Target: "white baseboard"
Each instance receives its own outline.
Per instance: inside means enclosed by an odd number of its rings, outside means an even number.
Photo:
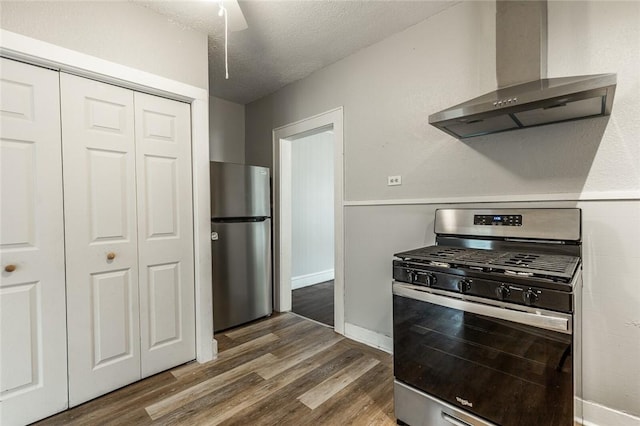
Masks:
[[[333,280],[335,276],[334,269],[329,269],[331,270],[327,270],[300,276],[292,277],[291,286],[292,290],[297,289],[328,281]]]
[[[348,338],[384,351],[391,354],[393,353],[393,341],[391,337],[378,333],[350,323],[345,322],[345,331],[344,335]]]
[[[583,426],[640,426],[640,418],[596,403],[591,401],[583,401]]]
[[[214,338],[212,342],[213,356],[212,360],[217,360],[218,356],[218,343],[216,339]]]

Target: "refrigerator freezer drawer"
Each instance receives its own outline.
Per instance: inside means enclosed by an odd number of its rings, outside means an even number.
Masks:
[[[211,162],[210,167],[211,191],[211,218],[251,217],[262,216],[266,217],[270,216],[270,188],[269,169],[265,167],[240,165],[231,163]]]
[[[213,268],[213,301],[214,331],[219,331],[272,314],[271,222],[268,218],[262,221],[254,222],[212,223],[212,231],[217,233],[218,239],[212,242]]]

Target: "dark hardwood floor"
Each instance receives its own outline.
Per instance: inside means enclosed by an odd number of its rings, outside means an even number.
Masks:
[[[393,425],[393,380],[391,355],[345,338],[328,328],[292,314],[286,313],[217,334],[219,352],[218,359],[204,364],[190,363],[156,375],[44,420],[39,425],[218,425]]]
[[[334,325],[334,281],[329,281],[298,289],[292,291],[292,312],[305,317],[333,327]]]

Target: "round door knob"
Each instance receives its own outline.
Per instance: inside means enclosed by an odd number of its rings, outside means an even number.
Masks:
[[[10,265],[6,265],[4,269],[7,272],[12,272],[16,270],[16,265],[12,264],[8,264]]]
[[[110,260],[111,260],[115,259],[116,255],[114,252],[109,252],[107,255],[107,259]]]

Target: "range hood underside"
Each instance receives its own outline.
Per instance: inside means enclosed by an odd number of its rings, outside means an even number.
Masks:
[[[555,123],[607,115],[611,113],[616,81],[615,73],[591,76],[586,76],[541,80],[498,90],[430,116],[429,122],[443,131],[459,139]],[[531,91],[531,87],[539,89]]]

